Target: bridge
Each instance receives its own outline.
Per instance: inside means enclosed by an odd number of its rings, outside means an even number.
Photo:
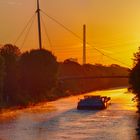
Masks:
[[[119,79],[117,78],[122,79],[127,79],[130,77],[128,76],[123,76],[118,75],[114,76],[73,76],[69,77],[71,76],[59,77],[58,79],[59,81],[70,80],[74,80],[87,79],[101,79],[112,78],[110,79],[115,78]]]

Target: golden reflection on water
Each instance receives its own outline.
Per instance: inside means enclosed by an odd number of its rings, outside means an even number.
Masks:
[[[112,105],[116,105],[114,107],[114,110],[119,110],[117,109],[122,110],[132,110],[136,111],[137,109],[137,103],[133,101],[133,99],[135,96],[135,95],[127,91],[127,89],[117,89],[115,90],[111,90],[103,91],[97,92],[99,91],[92,93],[89,94],[92,95],[98,95],[107,96],[111,97],[111,101]]]
[[[88,95],[96,95],[107,96],[111,97],[111,107],[108,107],[112,109],[113,107],[113,110],[131,110],[135,111],[137,110],[136,105],[137,105],[136,102],[132,101],[132,100],[135,95],[127,92],[127,89],[117,89],[115,90],[99,91],[88,93]],[[28,108],[20,109],[9,109],[3,110],[1,114],[0,115],[0,122],[5,121],[11,119],[13,120],[14,119],[22,113],[24,112],[29,113],[39,113],[48,112],[52,112],[57,110],[56,106],[60,107],[62,106],[59,106],[59,102],[62,103],[64,99],[60,99],[60,100],[52,102],[46,102],[40,103],[34,106],[29,106]],[[73,96],[68,98],[69,101],[70,99],[72,103],[73,102],[77,103],[79,101],[77,100],[81,98],[85,95],[81,95],[77,96]],[[57,103],[57,104],[54,103],[58,102]],[[66,99],[67,101],[67,98]],[[76,104],[75,105],[76,107]]]
[[[14,110],[6,109],[7,110],[2,110],[2,112],[0,114],[0,122],[8,120],[11,120],[15,119],[17,115],[19,115],[20,110],[19,112],[19,110],[15,110],[14,108]]]

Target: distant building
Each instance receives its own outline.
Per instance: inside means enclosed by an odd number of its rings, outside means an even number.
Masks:
[[[77,62],[78,64],[78,59],[76,58],[69,58],[64,61],[68,61]]]

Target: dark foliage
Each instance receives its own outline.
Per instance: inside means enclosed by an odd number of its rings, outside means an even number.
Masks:
[[[52,54],[51,52],[44,50],[31,50],[30,52],[26,52],[22,54],[20,59],[19,62],[20,81],[19,82],[20,86],[20,90],[25,97],[27,102],[37,102],[46,99],[49,93],[47,92],[49,91],[54,87],[55,87],[56,82],[56,78],[58,63],[57,65],[56,59]]]
[[[133,58],[134,62],[134,66],[130,72],[130,76],[129,81],[130,85],[130,89],[133,93],[137,93],[135,94],[140,97],[140,47],[138,52],[134,54],[134,60]]]
[[[129,69],[114,64],[110,66],[104,66],[100,64],[96,64],[96,65],[89,64],[81,65],[76,62],[68,60],[67,60],[63,62],[65,63],[60,63],[59,66],[59,77],[73,77],[82,76],[86,77],[95,76],[118,76],[116,75],[128,76],[129,72]],[[105,89],[115,87],[128,86],[128,79],[122,79],[106,78],[104,78],[99,79],[73,79],[62,81],[63,88],[67,91],[77,94],[78,93],[82,93],[90,91],[97,90]]]
[[[50,94],[54,94],[59,87],[56,86],[57,72],[58,64],[56,60],[56,58],[51,52],[41,49],[43,50],[31,50],[30,52],[26,52],[22,54],[21,54],[19,49],[15,46],[10,44],[5,44],[0,50],[0,56],[1,54],[0,61],[0,105],[2,104],[7,106],[28,105],[31,103],[35,103],[41,101],[54,97],[54,95],[50,95]]]
[[[0,56],[0,108],[4,102],[3,97],[4,93],[3,95],[3,83],[4,85],[3,81],[4,83],[5,69],[5,65],[4,60],[2,56]]]
[[[68,59],[62,63],[58,63],[55,56],[50,52],[46,50],[32,50],[28,52],[21,54],[19,49],[15,46],[10,44],[5,44],[0,50],[0,56],[1,54],[0,61],[0,103],[4,102],[3,103],[8,106],[27,105],[39,102],[49,100],[53,100],[62,97],[83,93],[94,90],[98,90],[113,87],[126,86],[128,82],[127,79],[120,80],[112,79],[83,79],[75,80],[75,79],[63,81],[57,81],[60,77],[89,76],[93,76],[110,75],[114,76],[119,74],[122,75],[128,75],[128,69],[121,67],[117,65],[112,65],[108,67],[97,64],[95,65],[88,64],[84,65],[81,65],[74,61]]]
[[[15,96],[17,93],[18,78],[17,63],[18,60],[20,55],[20,50],[15,46],[11,44],[7,44],[3,46],[0,50],[0,54],[3,58],[5,63],[5,73],[3,89],[3,100],[8,103],[7,104],[11,105],[11,104],[15,103]]]
[[[133,58],[134,62],[134,66],[130,72],[129,82],[130,86],[129,90],[136,94],[136,99],[138,103],[137,108],[138,106],[138,113],[140,113],[140,46],[138,52],[134,54],[134,60]],[[136,129],[138,133],[139,137],[140,135],[140,118],[139,116],[138,123],[138,128]]]

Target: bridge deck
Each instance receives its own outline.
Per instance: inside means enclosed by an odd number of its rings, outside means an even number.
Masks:
[[[78,77],[74,76],[72,77],[61,77],[57,79],[60,80],[72,80],[76,79],[74,80],[79,79],[98,79],[101,78],[99,79],[104,78],[121,78],[121,79],[125,78],[129,78],[129,76],[76,76]]]

